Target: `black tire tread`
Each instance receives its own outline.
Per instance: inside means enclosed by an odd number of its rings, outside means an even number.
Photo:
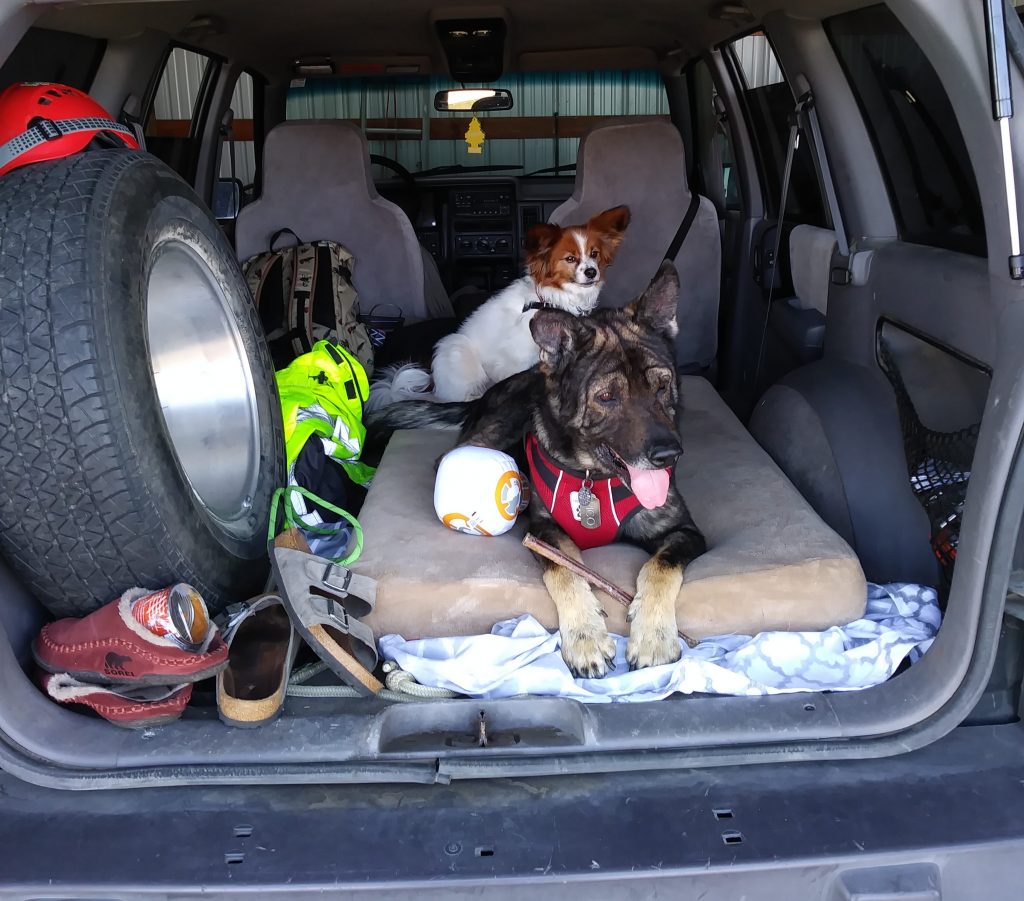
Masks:
[[[171,572],[190,582],[204,595],[218,593],[179,553],[157,510],[131,447],[124,446],[130,433],[116,403],[116,374],[100,349],[103,317],[88,289],[86,249],[88,230],[98,211],[90,208],[104,199],[96,186],[111,167],[109,155],[88,153],[59,162],[26,167],[0,179],[0,521],[0,548],[31,590],[57,615],[83,615],[130,586],[161,587]]]

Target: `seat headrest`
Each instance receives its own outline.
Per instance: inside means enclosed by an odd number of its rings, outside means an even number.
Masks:
[[[626,122],[612,120],[597,124],[580,142],[573,196],[552,213],[551,222],[564,226],[578,224],[607,208],[623,204],[630,207],[631,220],[614,262],[608,270],[602,304],[618,306],[638,295],[648,284],[669,246],[691,197],[686,178],[685,153],[678,130],[668,121],[651,118]]]
[[[327,188],[334,188],[342,178],[345,182],[362,179],[371,198],[378,197],[373,178],[366,137],[356,124],[340,120],[295,120],[276,125],[267,135],[264,147],[264,195],[291,190],[298,180],[307,190],[320,184]]]
[[[613,194],[622,195],[621,203],[642,202],[649,199],[652,193],[667,189],[689,198],[684,147],[678,130],[668,120],[653,118],[623,122],[609,120],[597,124],[584,136],[579,145],[574,197],[583,206],[590,196],[608,197]]]
[[[607,270],[600,306],[620,307],[642,293],[658,269],[678,229],[691,200],[683,142],[675,125],[663,118],[648,117],[626,121],[610,120],[595,127],[580,141],[574,195],[551,214],[550,222],[564,226],[581,223],[605,209],[624,204],[630,207],[631,220],[613,263]],[[676,341],[678,363],[703,367],[709,365],[716,353],[721,241],[717,217],[710,201],[702,199],[687,236],[674,260],[682,285],[678,315],[680,331]]]

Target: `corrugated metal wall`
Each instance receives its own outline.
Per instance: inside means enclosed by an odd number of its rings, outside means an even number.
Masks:
[[[782,82],[784,78],[776,57],[765,35],[757,34],[744,37],[732,43],[735,56],[740,66],[748,89],[752,89]]]
[[[489,86],[511,90],[515,105],[512,110],[477,115],[486,135],[488,119],[500,117],[606,116],[668,114],[667,98],[659,75],[653,72],[589,72],[585,73],[523,74],[506,76]],[[315,118],[382,119],[466,118],[468,114],[436,112],[433,108],[434,92],[454,86],[447,76],[427,79],[351,80],[312,80],[288,92],[287,115],[289,119]],[[482,154],[469,154],[464,140],[406,140],[370,135],[370,152],[390,157],[413,172],[451,164],[494,165],[523,165],[525,172],[575,161],[579,138],[523,139],[486,139]]]
[[[157,119],[182,120],[190,120],[206,67],[208,57],[180,48],[173,48],[160,81],[154,101],[154,114]]]

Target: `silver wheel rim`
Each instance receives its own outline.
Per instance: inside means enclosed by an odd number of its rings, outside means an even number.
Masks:
[[[157,246],[148,280],[146,317],[149,360],[166,431],[178,463],[203,511],[229,531],[241,531],[252,507],[259,471],[259,418],[255,385],[242,338],[222,285],[199,250],[174,237]]]

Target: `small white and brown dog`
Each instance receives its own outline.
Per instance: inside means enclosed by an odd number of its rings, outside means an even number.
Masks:
[[[631,218],[628,206],[618,206],[597,214],[582,225],[561,227],[545,223],[532,226],[525,238],[526,274],[486,301],[454,333],[439,340],[434,349],[431,374],[412,364],[385,373],[371,387],[369,409],[406,399],[430,399],[443,402],[456,402],[477,399],[492,385],[538,363],[538,348],[532,337],[529,324],[536,310],[546,307],[557,308],[581,316],[595,309],[604,281],[605,270],[612,262]]]

